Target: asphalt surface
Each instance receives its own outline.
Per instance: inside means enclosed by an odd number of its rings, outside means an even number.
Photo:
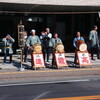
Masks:
[[[84,66],[80,69],[79,67],[75,67],[72,65],[71,64],[73,63],[72,60],[74,59],[73,54],[69,54],[68,61],[69,65],[69,68],[64,67],[58,70],[50,67],[47,67],[46,70],[42,69],[38,69],[35,71],[29,68],[27,70],[27,67],[30,67],[31,62],[25,63],[22,65],[26,68],[24,72],[23,70],[22,72],[18,70],[20,66],[18,59],[14,59],[14,63],[12,64],[8,64],[10,63],[4,64],[0,63],[0,67],[2,68],[0,71],[0,100],[95,100],[100,100],[100,65],[99,60],[93,61],[92,60],[93,68],[89,67],[91,66]],[[77,99],[80,98],[82,99]]]
[[[45,100],[73,100],[100,100],[100,80],[91,80],[91,81],[75,82],[64,82],[58,83],[60,82],[56,83],[43,84],[27,85],[21,85],[19,86],[20,85],[10,86],[1,86],[0,84],[0,100],[42,100],[40,99]],[[87,97],[84,99],[76,99],[74,98],[79,97],[83,98],[85,96]],[[93,99],[88,99],[88,96],[92,98]],[[67,99],[69,97],[72,98],[73,96],[73,99]],[[61,99],[63,98],[67,98],[65,99]],[[94,95],[95,97],[95,98],[93,97]],[[52,99],[53,98],[55,99]]]

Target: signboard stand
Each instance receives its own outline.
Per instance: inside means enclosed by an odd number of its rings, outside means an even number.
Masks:
[[[91,59],[90,61],[89,53],[87,51],[81,52],[82,51],[77,51],[78,65],[79,63],[80,68],[82,68],[82,66],[90,66],[92,69]]]
[[[43,57],[43,54],[36,54],[32,53],[32,69],[33,67],[36,71],[36,68],[44,68],[45,70],[45,65]]]
[[[58,69],[61,67],[62,67],[66,66],[68,69],[68,65],[66,61],[65,54],[66,53],[54,53],[54,55],[55,63]]]

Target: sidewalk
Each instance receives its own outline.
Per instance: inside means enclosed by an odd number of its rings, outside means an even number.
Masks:
[[[74,57],[74,53],[67,53],[66,56],[67,63],[70,65],[68,69],[65,67],[64,67],[60,69],[54,69],[49,66],[46,66],[46,70],[43,69],[43,68],[35,70],[30,69],[31,65],[30,61],[31,59],[29,54],[28,59],[29,62],[25,63],[23,63],[23,67],[25,68],[25,71],[21,72],[20,70],[19,72],[20,64],[20,60],[18,55],[14,55],[13,58],[13,64],[8,64],[10,63],[4,64],[2,62],[3,58],[1,56],[0,58],[1,60],[0,64],[0,68],[3,68],[0,71],[0,83],[11,82],[20,82],[24,81],[25,82],[32,81],[36,82],[37,81],[50,81],[52,78],[52,80],[56,80],[56,79],[58,80],[63,79],[67,77],[67,78],[76,77],[88,76],[93,75],[100,75],[100,60],[92,61],[93,67],[94,68],[90,68],[89,66],[82,67],[81,69],[78,67],[74,67],[73,65]]]

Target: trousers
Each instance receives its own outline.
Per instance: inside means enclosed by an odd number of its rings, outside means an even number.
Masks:
[[[6,59],[8,55],[10,58],[10,64],[12,61],[12,54],[6,53],[5,52],[4,59],[4,63],[6,63]]]

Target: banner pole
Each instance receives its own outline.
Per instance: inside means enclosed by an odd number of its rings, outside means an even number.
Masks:
[[[19,70],[20,71],[24,71],[25,69],[23,67],[23,48],[21,48],[21,63],[20,61],[21,66]]]
[[[21,50],[20,57],[20,66],[19,71],[24,71],[25,69],[23,67],[23,51],[25,43],[24,42],[24,31],[25,33],[24,24],[23,26],[21,19],[20,22],[17,27],[18,27],[18,44]]]

